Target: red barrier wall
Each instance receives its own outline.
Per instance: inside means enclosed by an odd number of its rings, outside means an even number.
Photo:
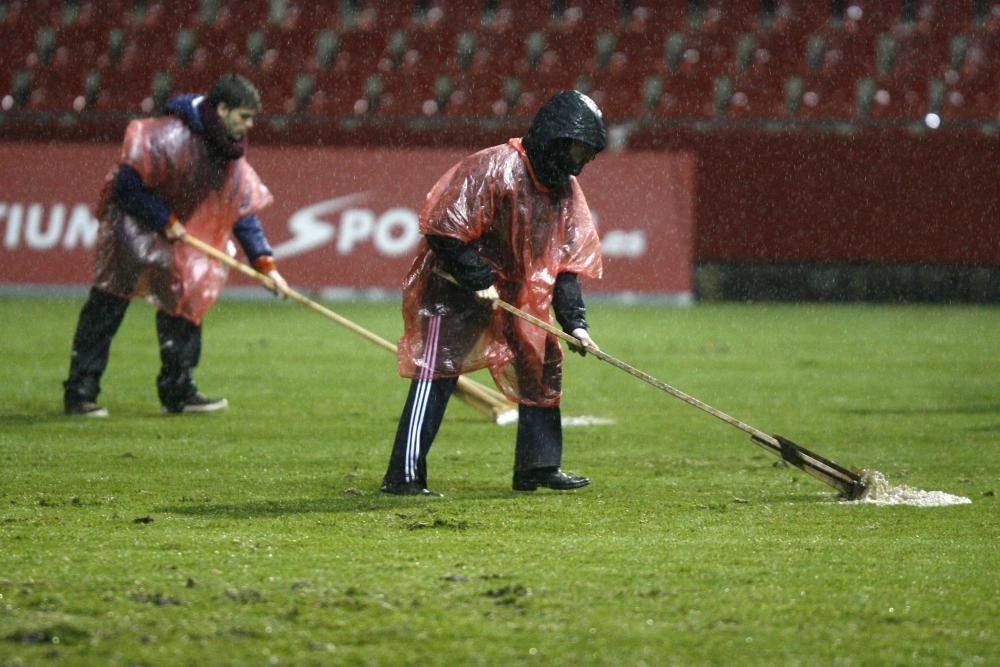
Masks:
[[[848,135],[804,131],[780,133],[757,131],[719,131],[694,136],[666,129],[634,133],[628,144],[649,149],[683,149],[698,156],[695,260],[810,263],[943,264],[1000,264],[1000,138],[971,131],[928,132],[922,135],[884,131],[863,131]]]
[[[1000,266],[1000,139],[975,132],[929,132],[921,136],[880,131],[844,135],[806,131],[781,133],[741,130],[702,133],[663,128],[634,132],[628,145],[649,150],[599,156],[580,179],[599,220],[606,251],[606,279],[593,290],[690,293],[692,262],[958,264]],[[278,250],[313,216],[333,234],[322,247],[284,259],[281,265],[296,286],[397,287],[410,259],[401,240],[432,181],[467,149],[318,148],[255,146],[250,157],[278,198],[263,220]],[[114,145],[0,144],[0,284],[85,284],[89,281],[93,237],[87,213],[118,150]],[[355,198],[320,211],[308,207],[349,195]],[[391,254],[373,248],[377,239]]]
[[[294,286],[305,288],[339,287],[398,289],[411,261],[419,238],[417,215],[425,195],[437,177],[467,152],[462,150],[329,148],[258,146],[251,149],[250,160],[275,195],[276,203],[260,215],[285,275]],[[97,227],[90,210],[119,149],[114,146],[23,144],[0,146],[0,284],[65,285],[89,283]],[[605,258],[605,280],[587,286],[589,291],[636,292],[689,295],[692,291],[694,162],[692,157],[666,151],[601,155],[580,178],[599,227]],[[235,275],[232,281],[247,284],[248,279]]]

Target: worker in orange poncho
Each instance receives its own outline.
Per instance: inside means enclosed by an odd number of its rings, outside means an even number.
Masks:
[[[168,100],[164,116],[132,121],[127,128],[121,160],[109,176],[97,210],[100,221],[94,285],[81,312],[73,342],[69,377],[64,383],[64,409],[67,414],[86,417],[107,417],[108,411],[96,403],[113,338],[133,297],[144,297],[157,306],[156,324],[162,365],[156,383],[164,413],[212,412],[227,407],[226,399],[208,397],[199,392],[192,375],[201,355],[201,319],[217,298],[226,278],[225,266],[183,243],[174,243],[188,232],[225,252],[234,234],[254,267],[274,279],[278,294],[288,286],[276,269],[272,251],[256,214],[274,200],[244,156],[248,132],[261,106],[258,90],[242,76],[231,74],[217,80],[207,95],[181,95]]]
[[[586,486],[591,480],[561,471],[562,435],[560,408],[563,355],[557,338],[493,306],[492,301],[498,297],[548,322],[553,309],[560,325],[580,341],[577,352],[598,348],[589,335],[578,275],[599,278],[602,270],[600,246],[586,200],[575,176],[606,146],[601,112],[590,98],[576,91],[565,91],[548,100],[536,115],[526,136],[466,157],[447,172],[432,189],[419,219],[424,239],[404,284],[403,309],[405,332],[398,346],[399,373],[412,381],[381,490],[396,495],[439,495],[426,488],[426,458],[459,375],[488,367],[499,389],[520,405],[512,488],[527,492],[541,487],[563,490]],[[458,285],[439,274],[447,273]]]

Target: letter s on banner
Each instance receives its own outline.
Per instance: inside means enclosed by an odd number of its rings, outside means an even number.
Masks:
[[[332,215],[355,203],[360,202],[369,195],[365,191],[319,202],[297,210],[288,220],[288,229],[292,234],[292,238],[274,247],[275,258],[282,259],[309,252],[328,243],[335,235],[334,225],[322,219],[322,217]]]

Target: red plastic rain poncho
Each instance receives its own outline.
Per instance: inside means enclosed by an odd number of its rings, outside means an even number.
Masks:
[[[556,197],[536,180],[519,138],[469,156],[450,169],[432,189],[420,217],[421,233],[451,237],[474,245],[493,271],[500,298],[547,322],[552,322],[551,309],[553,287],[558,273],[569,272],[599,279],[602,269],[600,245],[585,197],[574,177],[565,193]],[[403,309],[405,331],[398,347],[399,373],[404,377],[449,377],[488,367],[499,389],[511,399],[527,405],[558,406],[561,396],[561,349],[556,338],[526,322],[475,298],[472,293],[433,274],[437,259],[424,240],[404,284]],[[425,355],[425,346],[431,322],[439,343],[435,354]]]
[[[175,116],[132,121],[127,128],[121,163],[129,165],[139,173],[145,186],[155,191],[171,204],[173,212],[191,234],[224,252],[231,252],[231,226],[241,217],[258,212],[273,201],[273,197],[246,159],[224,160],[213,156],[204,141]],[[226,267],[186,244],[169,242],[165,237],[120,209],[111,193],[114,176],[112,171],[97,210],[101,223],[98,240],[95,287],[123,297],[144,297],[169,314],[183,317],[197,324],[218,297],[227,276]]]

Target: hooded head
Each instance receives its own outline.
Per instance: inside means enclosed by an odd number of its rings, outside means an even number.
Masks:
[[[523,140],[523,145],[537,177],[542,184],[552,189],[563,189],[568,185],[570,176],[579,174],[585,164],[606,146],[606,137],[600,110],[591,98],[575,90],[559,92],[547,101],[536,114],[528,131]],[[582,151],[577,142],[586,145]]]

